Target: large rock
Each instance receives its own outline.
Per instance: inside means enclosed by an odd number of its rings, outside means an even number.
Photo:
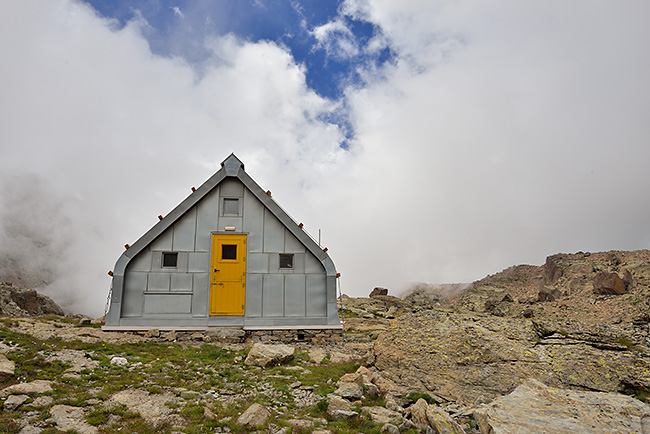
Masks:
[[[445,411],[438,407],[433,405],[429,405],[426,411],[426,416],[430,426],[433,428],[433,431],[439,434],[466,434],[462,427],[445,412]]]
[[[650,358],[645,356],[643,344],[621,327],[602,324],[586,324],[568,321],[532,321],[520,318],[509,318],[440,312],[431,312],[418,315],[405,315],[395,321],[396,325],[379,336],[374,345],[375,365],[380,375],[403,390],[433,394],[449,401],[458,401],[470,406],[480,397],[491,399],[510,393],[526,378],[537,378],[552,386],[572,386],[607,392],[623,390],[634,384],[638,390],[650,390]],[[381,389],[385,389],[377,379],[375,382]]]
[[[386,288],[379,287],[375,287],[369,295],[369,297],[386,296],[388,295],[388,289]]]
[[[0,282],[0,314],[4,315],[24,317],[51,314],[60,315],[64,315],[63,309],[59,306],[50,298],[32,289],[18,288],[6,282]]]
[[[146,391],[137,389],[128,389],[116,393],[109,398],[109,403],[121,404],[127,407],[129,411],[139,413],[144,420],[152,424],[157,425],[167,422],[172,410],[170,406],[177,402],[177,398],[173,395],[169,393],[161,394],[152,394]]]
[[[4,377],[13,376],[15,372],[15,363],[7,358],[4,354],[0,354],[0,378]]]
[[[21,383],[10,386],[7,387],[0,392],[0,396],[4,396],[12,394],[25,394],[29,395],[40,394],[49,392],[53,391],[51,386],[51,382],[46,380],[35,380],[28,383]]]
[[[255,343],[251,349],[244,363],[248,365],[254,365],[263,367],[283,364],[293,359],[295,350],[292,346],[281,344],[265,344]]]
[[[384,424],[389,423],[399,425],[403,422],[403,417],[399,412],[393,411],[381,406],[375,406],[371,407],[361,407],[361,415],[367,415],[371,420],[374,423]]]
[[[73,431],[82,434],[94,434],[98,433],[98,429],[85,421],[83,408],[64,405],[54,405],[49,411],[59,430],[64,431]]]
[[[25,395],[10,395],[5,401],[3,405],[3,409],[7,411],[14,411],[29,399],[29,396]]]
[[[266,424],[270,415],[269,411],[263,406],[261,404],[255,403],[248,408],[237,420],[238,424],[246,427],[253,428],[258,426],[262,426]]]
[[[426,413],[428,407],[428,403],[424,399],[420,398],[415,404],[410,407],[412,421],[418,429],[425,429],[429,425]]]
[[[627,289],[627,284],[621,279],[617,273],[598,272],[593,278],[594,293],[602,295],[621,295],[626,293]]]
[[[363,390],[360,384],[354,383],[341,383],[333,394],[337,395],[343,398],[352,399],[361,399],[363,396]]]
[[[352,409],[351,403],[345,399],[339,396],[335,395],[330,395],[328,404],[327,413],[331,416],[333,412],[338,410],[351,411]]]
[[[615,393],[575,391],[551,388],[534,379],[528,379],[511,393],[474,412],[474,416],[482,434],[514,434],[540,432],[548,434],[594,434],[609,433],[626,434],[650,432],[650,406],[631,397]]]

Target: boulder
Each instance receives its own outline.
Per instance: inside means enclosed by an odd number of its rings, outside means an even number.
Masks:
[[[356,383],[361,385],[364,383],[364,379],[362,374],[358,372],[354,372],[356,373],[347,373],[345,374],[338,380],[337,385],[340,385],[339,386],[343,383]]]
[[[56,423],[57,427],[60,431],[73,431],[80,434],[94,434],[98,433],[98,429],[85,421],[83,408],[64,405],[54,405],[49,411],[53,419]]]
[[[12,394],[28,394],[26,395],[40,394],[53,391],[51,386],[51,382],[46,380],[35,380],[28,383],[23,383],[15,384],[11,386],[7,387],[0,392],[0,396],[4,396]]]
[[[374,406],[370,407],[361,407],[361,414],[369,417],[373,423],[378,423],[382,424],[391,423],[397,425],[401,424],[403,420],[402,415],[398,412],[390,410],[384,407],[378,406]]]
[[[333,394],[339,396],[343,398],[352,399],[361,399],[363,396],[363,390],[360,384],[354,383],[341,383]]]
[[[293,359],[295,350],[292,346],[281,344],[266,344],[256,343],[253,346],[244,362],[247,365],[254,365],[263,367],[283,364]]]
[[[548,387],[536,379],[528,379],[509,395],[498,398],[490,404],[478,409],[473,413],[482,434],[496,433],[511,434],[542,432],[549,434],[571,434],[575,433],[588,434],[607,433],[628,434],[645,432],[650,426],[650,406],[634,398],[616,393],[608,393],[566,390]]]
[[[126,358],[122,357],[116,357],[118,356],[114,357],[110,360],[110,364],[116,366],[121,367],[125,367],[129,365],[128,361]]]
[[[445,411],[438,407],[433,405],[428,405],[426,412],[426,416],[429,424],[433,429],[433,431],[439,434],[466,434],[460,425],[449,416]]]
[[[14,411],[29,399],[29,396],[25,395],[10,395],[5,401],[2,408],[6,411]]]
[[[538,293],[537,302],[552,302],[556,300],[561,296],[561,292],[558,289],[542,287]]]
[[[381,433],[392,434],[399,434],[400,432],[399,428],[393,424],[387,423],[382,426],[382,427],[380,431]]]
[[[379,296],[387,296],[388,294],[388,290],[387,288],[375,287],[371,292],[369,295],[369,297],[373,298]]]
[[[420,397],[415,404],[410,407],[411,417],[412,421],[418,429],[425,429],[429,425],[426,413],[429,404],[425,400]]]
[[[265,407],[258,403],[254,403],[245,411],[241,415],[237,420],[237,424],[247,427],[252,428],[265,425],[270,417],[270,413]]]
[[[0,354],[0,378],[5,377],[13,376],[15,372],[15,363],[7,358],[4,354]]]
[[[593,290],[595,294],[602,295],[620,295],[626,293],[628,285],[621,279],[617,273],[597,272],[593,278]]]
[[[315,363],[319,364],[324,360],[327,355],[327,353],[324,349],[316,347],[311,347],[308,352],[309,358]]]
[[[334,412],[338,410],[351,411],[351,406],[350,402],[344,399],[339,396],[333,394],[329,396],[329,402],[327,410],[327,414],[331,416]]]
[[[354,411],[337,410],[333,412],[331,416],[335,419],[340,420],[350,419],[355,417],[358,416],[358,413]]]

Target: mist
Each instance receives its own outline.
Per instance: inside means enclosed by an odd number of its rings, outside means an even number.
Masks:
[[[343,293],[365,297],[376,285],[398,294],[420,281],[430,284],[472,281],[518,263],[542,264],[547,255],[562,252],[641,249],[650,247],[650,171],[646,168],[650,157],[650,53],[645,47],[650,31],[645,22],[650,6],[643,2],[590,2],[471,6],[463,2],[346,2],[339,15],[370,21],[383,30],[375,44],[391,46],[396,60],[378,69],[360,65],[363,84],[350,85],[341,101],[325,99],[306,86],[304,65],[297,64],[286,48],[271,41],[249,42],[233,35],[205,37],[200,69],[181,57],[153,55],[145,36],[146,22],[136,20],[121,28],[80,2],[62,0],[49,2],[15,2],[5,6],[9,17],[0,29],[0,279],[37,287],[70,312],[101,316],[111,282],[108,274],[127,243],[131,244],[215,172],[232,151],[245,163],[246,171],[316,238],[319,230],[340,273]],[[352,135],[332,120],[346,117]],[[332,32],[329,37],[351,37],[345,32]],[[321,41],[328,47],[337,47],[336,41]]]

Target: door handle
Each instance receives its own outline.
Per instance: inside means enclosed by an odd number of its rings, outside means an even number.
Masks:
[[[220,270],[218,269],[214,269],[215,272],[220,272]]]

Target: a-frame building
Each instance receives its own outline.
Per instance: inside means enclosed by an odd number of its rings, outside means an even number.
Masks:
[[[328,254],[245,172],[243,163],[232,153],[221,165],[221,169],[196,190],[123,253],[118,260],[112,274],[112,291],[104,330],[141,330],[152,329],[199,330],[214,327],[241,327],[245,329],[341,329],[336,296],[336,269]]]

